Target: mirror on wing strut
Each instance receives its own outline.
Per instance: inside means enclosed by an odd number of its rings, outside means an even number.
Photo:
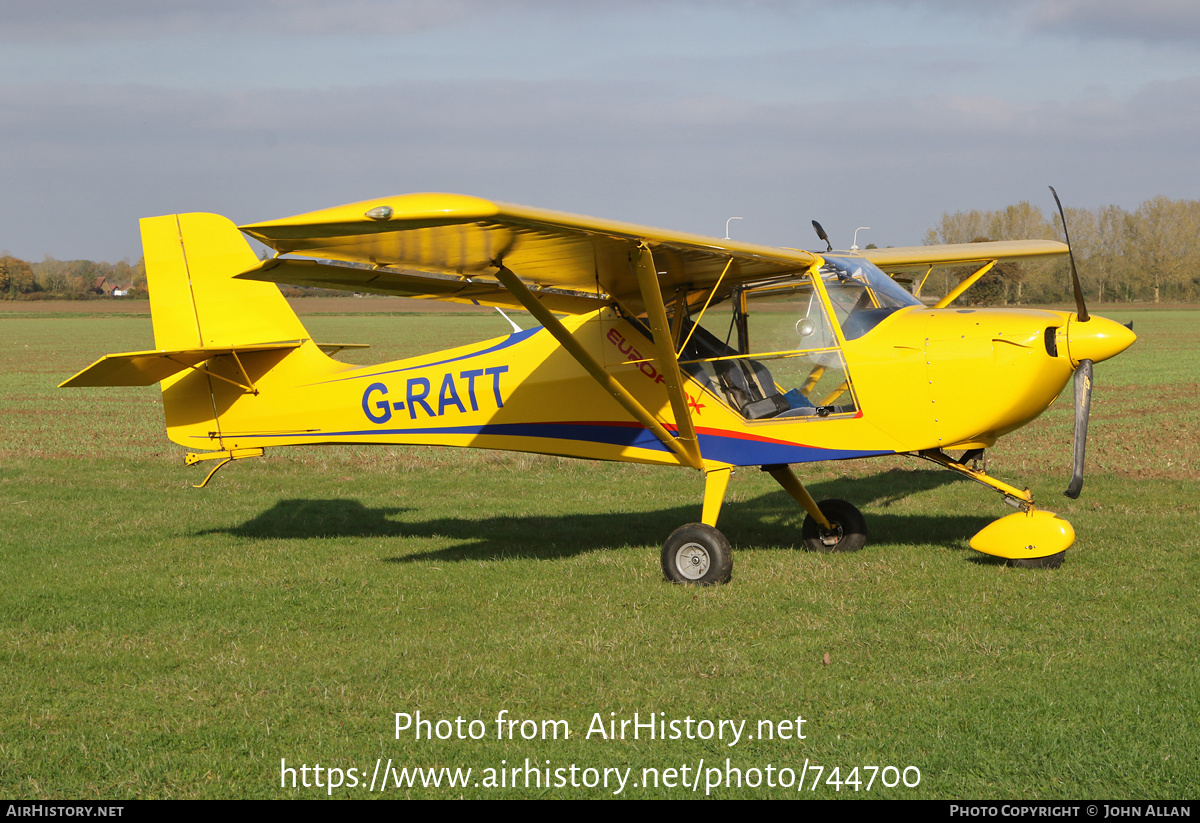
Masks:
[[[832,251],[832,245],[825,231],[819,222],[815,220],[811,220],[812,224],[819,238],[827,243],[827,251]]]

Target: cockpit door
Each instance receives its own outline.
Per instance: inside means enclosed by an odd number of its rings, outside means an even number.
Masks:
[[[830,318],[827,298],[812,273],[805,273],[781,283],[741,290],[724,312],[716,312],[693,331],[688,320],[690,337],[681,355],[681,368],[702,383],[719,398],[748,419],[825,418],[857,414],[858,409],[841,350],[841,340]],[[739,344],[737,349],[729,345],[735,329]]]

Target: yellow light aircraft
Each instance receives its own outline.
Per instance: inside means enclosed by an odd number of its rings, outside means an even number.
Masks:
[[[814,501],[791,469],[792,464],[903,453],[919,456],[993,488],[1020,511],[992,523],[973,538],[972,548],[1028,566],[1057,566],[1075,537],[1070,523],[1035,505],[1031,493],[988,476],[972,459],[1002,436],[1033,420],[1054,401],[1074,371],[1077,376],[1077,443],[1073,495],[1080,486],[1092,363],[1118,354],[1136,339],[1123,325],[1079,312],[945,307],[997,261],[1067,254],[1067,244],[1038,240],[822,253],[759,246],[446,194],[413,194],[368,201],[239,228],[279,253],[261,262],[230,220],[206,213],[145,218],[141,224],[157,350],[105,356],[62,386],[161,385],[168,437],[191,450],[187,463],[259,456],[269,447],[323,444],[427,444],[499,449],[687,467],[705,475],[701,521],[676,528],[661,551],[664,574],[674,582],[704,584],[729,581],[733,562],[728,541],[715,527],[731,474],[739,467],[761,467],[804,507],[803,542],[814,551],[853,551],[864,546],[867,531],[860,511],[843,500]],[[339,362],[307,332],[274,283],[296,284],[529,310],[541,326],[470,345],[365,368]],[[930,308],[887,275],[971,264],[980,267],[961,287]]]

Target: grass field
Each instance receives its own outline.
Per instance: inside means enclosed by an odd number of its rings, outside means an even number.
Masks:
[[[1073,521],[1079,541],[1060,570],[1015,570],[968,550],[969,536],[1009,510],[990,492],[907,458],[819,465],[800,471],[815,497],[847,497],[866,515],[871,541],[856,556],[814,555],[797,550],[802,512],[759,471],[738,472],[719,524],[735,546],[734,580],[727,586],[697,590],[663,583],[658,561],[661,542],[678,524],[698,520],[702,481],[691,472],[513,454],[437,449],[298,449],[228,466],[206,490],[163,434],[158,389],[60,390],[53,386],[103,353],[152,347],[148,316],[0,313],[0,717],[0,796],[14,798],[253,798],[326,796],[327,788],[281,787],[281,766],[342,770],[336,797],[608,797],[617,790],[618,772],[596,787],[571,786],[630,768],[622,797],[704,796],[710,768],[742,770],[742,786],[712,788],[717,797],[1194,798],[1200,788],[1200,669],[1197,664],[1200,477],[1200,312],[1127,309],[1100,313],[1135,322],[1139,343],[1097,369],[1086,482],[1080,501],[1062,497],[1070,469],[1071,406],[1064,401],[993,449],[988,471],[1034,490],[1039,500]],[[318,340],[373,343],[356,362],[389,359],[504,333],[498,317],[322,314],[304,318]],[[366,789],[379,758],[395,767],[472,768],[466,787]],[[607,740],[587,732],[592,722],[632,718],[677,720],[694,738]],[[415,740],[412,729],[396,734],[395,713],[483,722],[484,739]],[[570,739],[497,739],[496,716],[517,720],[568,721]],[[699,720],[746,721],[741,739],[700,739]],[[758,723],[799,717],[805,739],[762,739]],[[543,770],[536,788],[525,761]]]

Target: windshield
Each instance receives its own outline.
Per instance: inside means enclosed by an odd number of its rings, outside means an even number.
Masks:
[[[886,317],[897,310],[909,306],[922,306],[921,302],[869,261],[862,258],[822,255],[825,264],[819,271],[846,340],[856,339],[871,330]]]

